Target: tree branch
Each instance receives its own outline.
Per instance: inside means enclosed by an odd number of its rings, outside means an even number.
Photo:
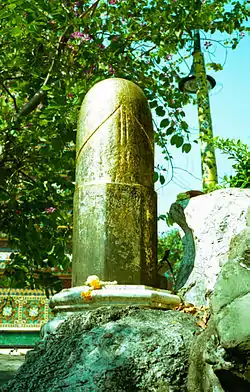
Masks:
[[[23,175],[26,179],[27,178],[34,184],[36,184],[36,181],[33,179],[31,177],[21,170],[18,170],[19,174],[20,172],[22,176]]]
[[[93,16],[98,5],[100,0],[98,0],[93,4],[85,11],[79,16],[79,18],[83,18],[91,11],[92,11],[90,16],[92,17]]]
[[[39,91],[35,93],[28,103],[24,105],[19,114],[18,113],[18,118],[20,118],[22,116],[27,115],[33,111],[40,103],[44,101],[46,94],[46,92],[42,90],[39,90]]]
[[[202,181],[202,178],[197,177],[187,170],[180,167],[174,166],[173,169],[179,170],[183,171],[187,173],[194,178],[200,181]]]
[[[11,93],[7,87],[7,85],[6,87],[3,81],[2,81],[0,82],[2,86],[7,93],[11,98],[13,101],[16,113],[18,112],[18,108],[17,105],[16,100],[13,94],[11,94]]]

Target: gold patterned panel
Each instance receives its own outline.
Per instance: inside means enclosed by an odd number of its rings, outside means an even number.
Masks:
[[[24,331],[39,331],[42,325],[46,323],[52,316],[51,310],[48,305],[48,300],[42,290],[18,289],[0,289],[0,330],[5,331],[17,330]]]

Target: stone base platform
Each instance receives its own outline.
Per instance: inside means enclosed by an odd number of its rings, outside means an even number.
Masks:
[[[172,309],[180,304],[181,300],[178,296],[172,294],[166,290],[159,289],[143,285],[128,285],[106,284],[97,289],[86,285],[63,290],[52,297],[49,304],[55,317],[47,323],[41,330],[41,337],[44,338],[48,334],[55,331],[58,326],[71,315],[76,313],[93,310],[100,307],[107,306],[115,306],[119,307],[126,306],[135,306],[143,308],[168,310],[166,309]]]

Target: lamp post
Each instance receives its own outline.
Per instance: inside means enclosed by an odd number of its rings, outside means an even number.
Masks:
[[[197,95],[199,131],[201,150],[201,165],[202,173],[203,189],[207,187],[218,183],[217,169],[215,153],[214,147],[212,141],[213,135],[209,96],[209,91],[217,84],[214,78],[206,74],[204,56],[201,50],[200,41],[200,35],[199,30],[194,30],[194,43],[193,62],[190,74],[179,82],[179,88],[181,91]]]

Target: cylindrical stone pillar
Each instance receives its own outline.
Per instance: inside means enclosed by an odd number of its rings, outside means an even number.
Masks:
[[[76,186],[74,200],[73,253],[72,279],[73,286],[78,286],[84,283],[89,275],[98,275],[102,280],[109,281],[117,280],[118,284],[138,284],[155,285],[156,273],[156,194],[153,187],[154,157],[154,148],[152,118],[147,100],[141,89],[131,81],[115,78],[111,78],[98,83],[87,93],[81,107],[77,137],[76,156]]]

